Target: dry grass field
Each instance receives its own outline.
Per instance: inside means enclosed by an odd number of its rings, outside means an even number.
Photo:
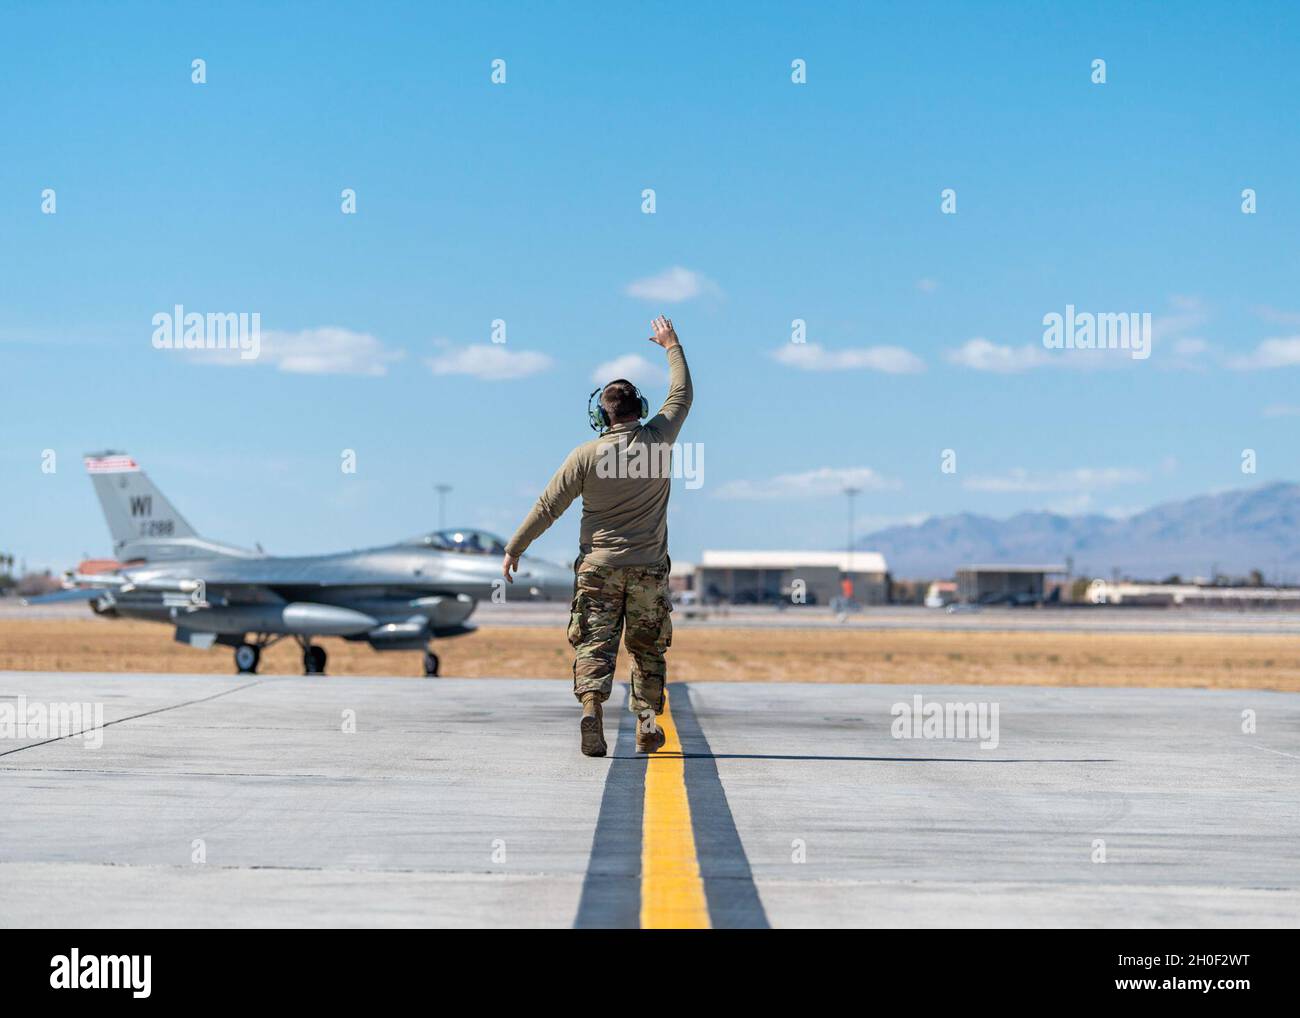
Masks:
[[[1300,636],[1146,633],[945,632],[902,630],[695,627],[678,625],[670,655],[670,677],[679,680],[735,680],[886,683],[951,683],[1240,688],[1300,691]],[[94,619],[1,619],[0,624],[0,670],[233,673],[232,651],[224,646],[204,651],[174,643],[169,628],[144,622]],[[446,676],[570,678],[571,654],[561,625],[550,627],[494,627],[436,644]],[[326,638],[330,673],[352,675],[421,675],[418,653],[378,654],[365,645]],[[264,652],[262,674],[300,674],[300,651],[287,640]],[[619,677],[627,676],[626,654],[620,656]]]

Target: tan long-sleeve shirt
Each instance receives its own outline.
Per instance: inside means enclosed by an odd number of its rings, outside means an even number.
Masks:
[[[671,483],[671,452],[692,403],[693,391],[689,370],[680,344],[667,349],[670,374],[668,395],[658,413],[644,424],[634,421],[615,425],[597,438],[575,448],[554,475],[526,518],[507,544],[507,553],[518,556],[561,516],[577,496],[583,497],[579,548],[587,562],[616,566],[657,564],[667,557],[666,515]]]

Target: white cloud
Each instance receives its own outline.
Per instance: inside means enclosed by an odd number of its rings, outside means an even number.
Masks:
[[[626,286],[624,291],[627,295],[645,300],[669,303],[682,302],[705,294],[720,295],[721,291],[717,284],[700,274],[680,266],[673,266],[656,275],[634,281]]]
[[[866,533],[898,527],[921,525],[933,517],[930,513],[916,513],[901,515],[878,515],[870,514],[859,516],[855,514],[855,532]]]
[[[1152,348],[1163,351],[1168,348],[1168,353],[1161,352],[1154,360],[1160,368],[1168,370],[1205,371],[1207,358],[1213,351],[1213,346],[1201,337],[1186,334],[1206,323],[1209,318],[1205,303],[1197,296],[1174,295],[1169,298],[1169,311],[1153,315],[1152,326]]]
[[[1300,313],[1282,310],[1266,305],[1262,305],[1251,308],[1255,315],[1260,318],[1273,324],[1291,326],[1300,325]]]
[[[493,381],[523,378],[545,370],[551,366],[552,360],[547,355],[533,351],[517,351],[509,349],[505,344],[481,344],[455,348],[449,347],[434,357],[426,359],[426,363],[434,375],[463,375]]]
[[[922,278],[916,282],[915,286],[917,290],[926,293],[933,293],[939,288],[939,284],[936,280],[929,278]]]
[[[948,363],[978,371],[1009,374],[1050,367],[1087,371],[1118,368],[1146,358],[1134,358],[1131,351],[1119,348],[1074,349],[1070,350],[1048,349],[1040,342],[1014,346],[994,343],[983,337],[975,337],[945,355]],[[1171,342],[1173,356],[1160,358],[1161,367],[1200,370],[1203,357],[1213,350],[1205,340],[1186,333],[1207,321],[1208,313],[1203,302],[1198,297],[1175,295],[1169,298],[1170,311],[1152,315],[1151,336],[1153,351],[1160,341]]]
[[[1053,360],[1042,346],[1028,345],[1017,347],[995,344],[981,336],[969,340],[959,348],[948,352],[947,358],[950,363],[979,371],[1002,373],[1016,373],[1051,364]]]
[[[270,365],[288,373],[381,376],[386,375],[389,364],[405,356],[403,351],[388,348],[373,335],[338,327],[320,327],[293,332],[263,329],[260,333],[260,352],[256,358],[245,358],[241,349],[197,349],[187,352],[198,362],[228,366]]]
[[[263,357],[268,358],[283,371],[312,374],[353,374],[377,376],[386,374],[390,362],[400,359],[404,353],[386,349],[382,343],[372,335],[339,328],[318,328],[291,333],[270,331],[263,334]]]
[[[894,346],[880,346],[834,350],[827,350],[818,344],[803,344],[789,343],[773,352],[772,356],[785,365],[809,371],[836,371],[866,369],[892,374],[918,373],[925,370],[925,362],[905,348]]]
[[[1114,506],[1098,510],[1103,515],[1114,520],[1123,520],[1128,519],[1142,512],[1149,507],[1140,505],[1133,505],[1129,506]]]
[[[1077,515],[1089,511],[1093,505],[1093,496],[1085,491],[1080,493],[1070,494],[1048,505],[1047,511],[1060,515]]]
[[[1135,362],[1129,351],[1117,348],[1095,349],[1050,350],[1040,345],[1028,344],[1018,347],[995,344],[980,336],[945,354],[949,363],[974,370],[1004,374],[1011,374],[1049,367],[1087,371],[1113,369]]]
[[[825,467],[801,473],[780,475],[763,481],[740,480],[726,483],[717,489],[716,497],[749,500],[792,498],[814,498],[842,494],[845,488],[850,486],[870,490],[891,490],[901,487],[899,482],[884,478],[871,468],[836,468]]]
[[[1212,344],[1199,337],[1181,337],[1173,339],[1168,352],[1156,357],[1155,362],[1161,370],[1203,372],[1208,369],[1215,354],[1215,349]]]
[[[1128,468],[1089,468],[1085,467],[1053,472],[1035,472],[1022,468],[1013,468],[1002,475],[974,476],[963,481],[963,487],[969,490],[996,493],[1075,493],[1099,490],[1126,484],[1139,483],[1148,479],[1145,471]]]
[[[597,384],[603,384],[618,378],[623,378],[631,381],[639,387],[644,383],[657,382],[664,382],[668,376],[662,366],[652,363],[644,357],[636,354],[627,354],[602,363],[593,370],[591,380]]]
[[[1263,370],[1300,365],[1300,336],[1264,339],[1250,355],[1229,358],[1226,365],[1235,370]]]
[[[1152,315],[1152,338],[1157,341],[1174,338],[1200,326],[1208,320],[1208,314],[1205,304],[1198,296],[1174,295],[1169,298],[1170,311]]]

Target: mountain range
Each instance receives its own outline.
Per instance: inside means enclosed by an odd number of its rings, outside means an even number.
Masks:
[[[1244,576],[1259,569],[1268,582],[1300,582],[1300,484],[1278,482],[1255,488],[1225,492],[1164,503],[1122,519],[1095,514],[1065,515],[1045,511],[1024,512],[1003,520],[971,513],[932,517],[919,524],[897,526],[873,532],[855,543],[859,549],[883,552],[892,575],[898,578],[951,577],[958,566],[979,563],[1064,563],[1071,558],[1074,575],[1110,577],[1117,569],[1122,577],[1159,580],[1177,574],[1185,580],[1215,575]]]

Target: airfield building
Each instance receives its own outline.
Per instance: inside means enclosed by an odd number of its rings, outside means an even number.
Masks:
[[[1047,596],[1048,577],[1065,576],[1067,569],[1066,565],[1046,564],[980,564],[959,567],[956,573],[957,601],[969,604],[1019,604],[1041,602]]]
[[[674,594],[681,594],[695,590],[696,574],[696,565],[692,563],[672,561],[669,582],[670,591]]]
[[[706,551],[695,568],[694,589],[705,600],[744,604],[790,604],[795,590],[802,590],[808,604],[826,605],[841,595],[843,580],[850,579],[853,586],[853,600],[860,604],[884,604],[889,598],[889,575],[883,554],[867,551],[842,552],[828,551]]]
[[[1162,607],[1192,606],[1201,607],[1255,609],[1275,608],[1300,611],[1300,587],[1228,586],[1204,584],[1112,582],[1097,578],[1087,587],[1086,599],[1090,604]]]

